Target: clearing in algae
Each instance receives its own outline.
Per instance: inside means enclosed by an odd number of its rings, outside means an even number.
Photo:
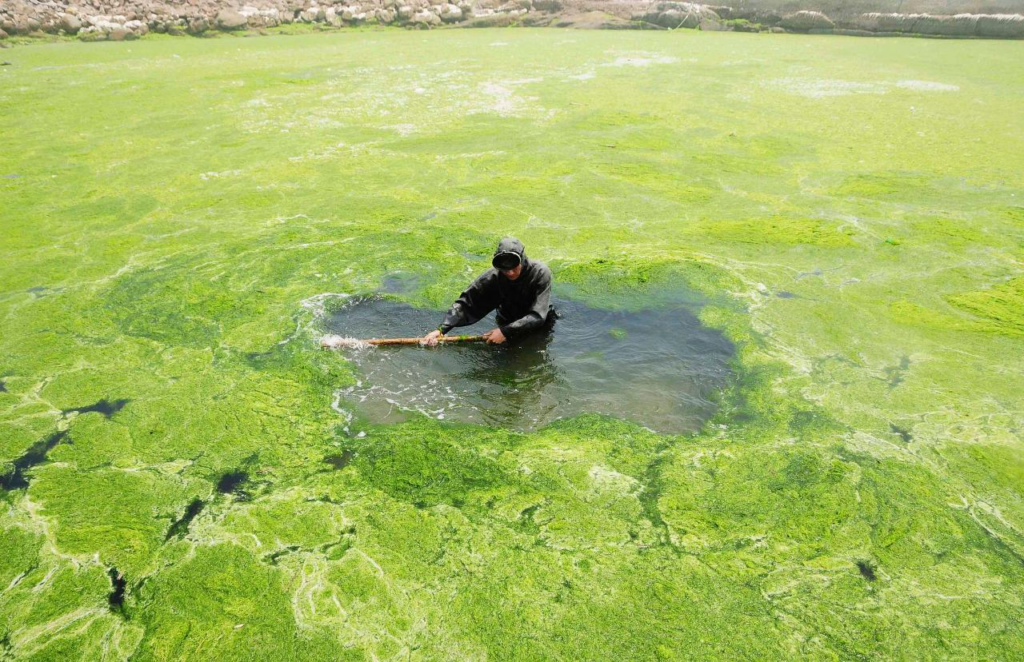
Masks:
[[[516,31],[360,32],[257,39],[150,39],[124,43],[31,45],[5,51],[0,86],[0,658],[21,660],[668,659],[1013,659],[1024,657],[1024,401],[1024,43],[663,32]],[[678,340],[706,338],[720,372],[691,384],[703,410],[671,430],[595,406],[529,421],[440,418],[406,407],[401,421],[368,415],[352,399],[371,387],[354,357],[318,349],[318,339],[359,296],[419,310],[439,311],[480,271],[502,235],[515,235],[554,271],[558,296],[606,315],[685,313]],[[607,359],[636,332],[616,322],[600,340]]]

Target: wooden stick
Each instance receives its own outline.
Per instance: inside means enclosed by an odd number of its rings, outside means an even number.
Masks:
[[[360,339],[343,337],[335,335],[328,335],[321,338],[321,347],[325,349],[333,349],[346,347],[355,348],[370,346],[385,346],[418,345],[423,344],[421,337],[411,338]],[[470,336],[466,334],[456,336],[442,336],[437,339],[441,343],[464,342],[480,342],[485,340],[483,335]]]

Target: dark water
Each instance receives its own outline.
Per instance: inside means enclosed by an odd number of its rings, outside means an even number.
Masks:
[[[630,420],[662,433],[694,432],[715,410],[714,398],[729,376],[728,362],[734,348],[719,332],[703,327],[690,310],[677,306],[630,312],[595,309],[570,300],[555,300],[561,316],[552,333],[533,334],[512,345],[492,346],[477,343],[427,348],[417,346],[342,350],[362,373],[358,384],[341,390],[340,404],[377,423],[398,422],[411,410],[439,419],[529,430],[561,418],[594,412]],[[443,313],[370,296],[352,300],[328,319],[328,332],[358,338],[420,336],[438,325]],[[477,334],[495,327],[490,318],[456,333]]]
[[[897,424],[890,423],[890,428],[891,432],[899,436],[901,440],[905,443],[910,443],[913,439],[911,433],[906,429],[896,425]]]
[[[382,285],[382,291],[391,294],[400,294],[410,292],[420,287],[420,278],[413,274],[407,274],[401,273],[390,275],[384,278]]]
[[[875,569],[869,562],[861,561],[857,561],[857,566],[862,576],[869,581],[874,581],[878,578],[875,573]]]
[[[28,478],[24,472],[45,461],[50,450],[68,438],[68,431],[59,431],[46,438],[35,443],[20,457],[13,462],[13,471],[0,477],[0,488],[7,491],[28,488]]]
[[[115,566],[108,569],[108,575],[111,581],[112,590],[108,596],[108,601],[111,609],[117,611],[123,608],[125,590],[127,581]]]
[[[118,399],[111,402],[105,399],[102,399],[91,405],[64,410],[64,414],[75,412],[82,414],[94,412],[100,413],[109,419],[131,401],[127,399]]]
[[[248,500],[249,496],[245,489],[245,485],[249,478],[249,473],[241,469],[223,474],[219,480],[216,488],[219,493],[226,494],[232,494],[239,500]]]
[[[336,470],[340,470],[349,465],[354,455],[353,451],[346,449],[340,453],[328,455],[324,457],[324,462],[328,464]]]
[[[205,502],[199,499],[194,499],[188,506],[182,517],[175,521],[169,529],[164,540],[169,540],[176,537],[181,538],[187,535],[191,521],[201,512],[205,505]]]

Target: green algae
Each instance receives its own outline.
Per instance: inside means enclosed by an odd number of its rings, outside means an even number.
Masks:
[[[1024,333],[1024,277],[1018,277],[986,290],[949,296],[948,301],[955,307],[987,320],[1002,333],[1018,336]]]
[[[0,654],[20,659],[693,659],[1009,658],[1024,652],[1019,586],[1024,580],[1020,464],[1022,174],[1020,44],[1006,42],[874,41],[704,33],[516,32],[352,32],[257,39],[147,40],[121,44],[57,43],[12,49],[0,83],[0,147],[6,157],[0,195],[4,240],[0,253],[0,471],[6,476],[32,446],[63,430],[69,435],[0,499]],[[658,435],[623,421],[588,415],[526,433],[418,419],[382,428],[347,420],[332,408],[336,391],[359,378],[343,357],[316,349],[321,319],[347,296],[380,291],[402,274],[394,298],[416,305],[445,306],[487,263],[496,238],[513,233],[552,267],[563,294],[616,309],[700,304],[699,317],[737,344],[736,379],[721,395],[719,413],[694,436]],[[245,497],[217,492],[224,475],[245,472]],[[112,610],[112,573],[125,581],[123,603]],[[125,400],[117,412],[72,411]],[[680,289],[701,293],[701,301],[678,299]]]
[[[706,239],[759,244],[809,244],[828,247],[849,247],[855,245],[850,236],[854,232],[848,228],[844,231],[839,231],[833,225],[814,219],[803,219],[788,217],[753,220],[712,222],[693,226],[692,232]]]

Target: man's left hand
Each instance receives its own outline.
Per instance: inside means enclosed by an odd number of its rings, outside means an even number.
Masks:
[[[500,328],[496,328],[483,334],[484,340],[489,344],[501,344],[507,341]]]

